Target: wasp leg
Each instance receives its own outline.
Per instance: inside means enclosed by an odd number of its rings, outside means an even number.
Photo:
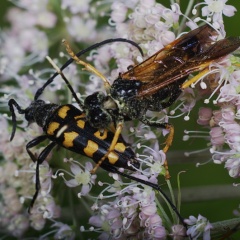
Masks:
[[[117,143],[123,127],[123,123],[121,122],[117,124],[116,131],[115,131],[113,139],[109,148],[106,154],[100,159],[96,165],[91,171],[92,174],[96,172],[97,169],[108,156],[114,149]]]
[[[28,149],[37,145],[43,141],[47,138],[44,134],[43,136],[38,137],[29,142],[26,147],[28,153],[31,159],[35,162],[37,162],[36,167],[36,173],[35,188],[35,192],[34,194],[28,210],[29,214],[37,198],[39,192],[41,188],[39,173],[39,166],[47,157],[56,144],[55,142],[50,143],[39,155],[38,158]]]
[[[208,69],[206,69],[202,71],[198,74],[184,83],[182,84],[181,88],[184,89],[188,87],[192,84],[196,82],[201,78],[205,76],[206,74],[210,72],[210,70]]]
[[[169,133],[165,143],[165,145],[163,149],[163,152],[166,153],[171,145],[172,145],[174,134],[174,129],[173,125],[172,125],[168,123],[161,123],[153,121],[151,121],[145,118],[141,118],[143,119],[140,119],[143,123],[149,126],[155,127],[158,128],[162,128],[170,131],[169,132]],[[168,179],[170,178],[169,168],[168,167],[168,163],[166,159],[164,165],[166,171],[165,178]]]
[[[91,65],[79,59],[76,55],[71,48],[69,44],[66,40],[64,40],[62,41],[65,46],[68,53],[72,58],[73,59],[75,60],[77,64],[83,65],[86,68],[83,70],[86,70],[90,72],[91,72],[99,77],[103,80],[105,88],[108,89],[112,86],[111,85],[105,76],[102,74],[95,68]]]

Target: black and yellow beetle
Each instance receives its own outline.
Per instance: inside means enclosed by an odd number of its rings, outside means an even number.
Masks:
[[[121,133],[114,143],[115,132],[108,129],[101,131],[93,127],[86,117],[85,113],[71,104],[61,105],[50,103],[46,103],[45,101],[38,99],[43,91],[50,82],[50,81],[37,91],[34,100],[27,108],[23,109],[14,99],[10,99],[8,103],[12,117],[13,128],[10,140],[14,138],[17,122],[14,107],[16,108],[19,114],[23,114],[29,123],[35,122],[43,129],[44,134],[33,139],[26,145],[26,149],[30,157],[36,164],[36,190],[29,209],[33,206],[41,187],[39,176],[39,166],[47,157],[53,148],[57,145],[79,154],[92,158],[96,163],[96,167],[92,170],[95,171],[98,166],[109,172],[116,173],[127,178],[149,186],[161,193],[177,215],[182,224],[186,227],[183,217],[181,216],[176,207],[169,198],[163,191],[159,185],[152,183],[125,173],[119,170],[118,168],[122,168],[134,171],[140,167],[140,164],[135,157],[135,155],[131,147],[126,144]],[[41,143],[47,139],[51,141],[37,157],[30,149]],[[58,73],[54,74],[60,74],[71,91],[78,104],[80,101],[76,94],[60,69],[58,69]]]
[[[20,114],[24,114],[26,120],[30,123],[36,122],[43,130],[44,134],[30,141],[26,146],[26,150],[33,161],[37,163],[36,172],[36,192],[31,205],[33,205],[40,188],[39,175],[39,166],[45,160],[52,149],[57,145],[58,145],[76,153],[84,155],[93,159],[97,164],[101,158],[105,160],[101,162],[101,167],[106,170],[112,172],[116,166],[126,169],[134,170],[134,168],[139,168],[139,162],[135,159],[135,155],[131,148],[127,146],[122,137],[120,137],[118,142],[116,143],[114,151],[113,151],[106,155],[108,149],[112,141],[114,134],[110,131],[106,130],[102,133],[101,133],[87,122],[84,113],[73,105],[69,104],[65,105],[59,105],[51,103],[46,103],[42,100],[33,101],[27,109],[22,109],[14,99],[10,99],[8,103],[12,114],[13,129],[10,141],[14,138],[16,127],[16,115],[15,117],[14,106]],[[48,139],[52,142],[37,156],[30,149]]]
[[[36,190],[30,205],[29,211],[34,204],[41,187],[39,176],[39,165],[43,163],[43,162],[51,151],[56,145],[63,147],[69,150],[86,156],[91,158],[102,168],[109,172],[116,173],[130,179],[149,186],[158,191],[163,195],[177,215],[182,223],[186,226],[182,217],[173,203],[158,185],[127,174],[118,170],[118,168],[122,168],[134,171],[139,168],[139,164],[131,147],[127,145],[121,135],[119,136],[118,140],[115,144],[114,150],[109,152],[108,151],[114,137],[114,132],[105,129],[104,132],[101,132],[89,124],[84,113],[73,105],[69,104],[63,105],[59,105],[51,103],[47,103],[42,100],[34,100],[27,109],[22,109],[14,99],[10,99],[8,104],[12,115],[13,128],[10,140],[14,138],[16,127],[16,118],[14,106],[20,114],[24,114],[26,119],[30,123],[35,122],[43,129],[44,134],[33,139],[26,145],[26,149],[30,157],[36,164]],[[30,150],[33,147],[48,139],[52,142],[40,153],[38,157]]]

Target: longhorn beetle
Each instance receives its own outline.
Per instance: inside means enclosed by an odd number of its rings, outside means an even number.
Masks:
[[[122,129],[124,121],[136,119],[150,126],[164,128],[169,130],[169,134],[163,151],[166,153],[173,140],[174,130],[172,125],[168,123],[149,120],[146,116],[146,111],[160,111],[168,107],[174,103],[183,90],[209,72],[209,67],[211,63],[221,60],[221,58],[236,50],[240,45],[240,37],[230,37],[217,41],[218,34],[216,30],[206,24],[182,36],[166,46],[152,56],[136,66],[131,66],[127,72],[119,74],[118,78],[111,85],[105,77],[92,66],[82,61],[74,53],[65,40],[66,47],[69,54],[77,63],[83,65],[85,69],[97,75],[103,80],[107,94],[100,92],[96,92],[86,97],[83,103],[80,105],[86,115],[86,119],[92,127],[96,128],[101,131],[107,128],[113,123],[116,127],[115,135],[108,151],[109,152],[113,150]],[[190,80],[186,80],[190,74],[196,72],[200,72]],[[53,81],[52,77],[46,84]],[[96,168],[103,162],[100,161]],[[167,162],[166,164],[166,170],[168,170]],[[65,69],[65,64],[61,69]],[[166,178],[170,177],[167,173]]]
[[[124,173],[118,170],[119,167],[133,171],[139,168],[140,163],[136,160],[135,155],[131,148],[127,146],[120,133],[117,140],[114,144],[114,149],[109,150],[115,136],[114,132],[105,129],[100,131],[92,126],[89,121],[87,121],[85,113],[71,104],[61,105],[51,103],[47,103],[39,99],[38,98],[47,85],[45,84],[36,94],[34,100],[27,108],[23,109],[14,99],[10,99],[8,103],[12,117],[13,128],[10,140],[14,138],[17,122],[14,107],[16,108],[19,114],[23,114],[29,123],[35,122],[43,129],[44,134],[32,140],[26,145],[26,149],[33,162],[36,162],[36,183],[35,188],[36,190],[30,205],[29,211],[33,206],[41,187],[39,176],[39,165],[42,164],[53,148],[58,145],[72,151],[86,156],[91,158],[102,168],[109,172],[116,173],[120,175],[151,187],[161,193],[174,211],[183,225],[187,227],[182,217],[175,206],[168,197],[157,184],[152,183]],[[36,157],[34,153],[30,149],[48,139],[52,142]],[[54,66],[72,91],[74,97],[78,103],[80,102],[67,79],[61,71],[61,70]]]

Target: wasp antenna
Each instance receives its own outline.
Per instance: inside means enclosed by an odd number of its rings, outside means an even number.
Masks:
[[[108,39],[98,43],[92,45],[87,48],[80,51],[81,52],[76,53],[76,56],[79,57],[84,54],[90,51],[100,47],[106,44],[112,43],[115,42],[125,42],[130,44],[134,46],[138,49],[142,56],[143,56],[143,52],[140,46],[136,43],[130,40],[122,38],[117,38],[115,39]],[[40,96],[44,90],[48,85],[52,83],[55,78],[59,73],[57,72],[55,73],[54,73],[52,77],[50,77],[47,81],[42,87],[38,89],[35,95],[34,100],[37,100]],[[60,69],[62,71],[71,64],[74,60],[72,58],[66,61]]]
[[[66,84],[68,88],[72,94],[73,98],[74,98],[81,108],[83,108],[83,104],[77,96],[76,92],[75,92],[70,83],[59,67],[55,64],[53,60],[48,56],[46,56],[46,58],[54,68],[57,72],[57,73],[61,75],[62,78]]]
[[[107,42],[108,40],[108,43],[117,42],[124,42],[128,43],[132,45],[138,49],[142,56],[144,56],[143,51],[139,45],[135,42],[134,41],[122,38],[118,38],[114,39],[110,39],[106,40],[100,43],[98,44],[101,44],[102,45],[98,45],[100,46],[106,44],[105,41]],[[104,43],[102,44],[101,43]]]
[[[14,110],[14,106],[15,106],[19,113],[20,114],[24,114],[25,112],[25,110],[21,108],[18,104],[14,99],[10,99],[8,103],[10,111],[12,115],[12,131],[10,139],[11,142],[14,137],[16,130],[17,121],[16,120],[16,115]]]

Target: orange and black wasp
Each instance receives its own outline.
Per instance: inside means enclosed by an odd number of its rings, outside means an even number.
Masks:
[[[124,73],[119,73],[118,77],[111,85],[107,79],[92,66],[80,60],[74,53],[66,42],[65,43],[68,52],[72,58],[79,64],[83,65],[85,69],[98,75],[103,81],[106,87],[106,94],[102,92],[96,92],[86,97],[81,106],[86,115],[87,120],[91,126],[101,131],[114,125],[115,129],[115,135],[108,152],[112,151],[122,130],[124,121],[136,119],[147,125],[160,128],[165,128],[170,131],[163,151],[166,152],[171,144],[173,139],[174,129],[171,124],[163,122],[149,120],[146,115],[146,111],[153,111],[158,112],[168,107],[174,103],[184,89],[208,72],[209,67],[211,63],[219,61],[225,56],[236,50],[240,45],[240,37],[230,37],[217,41],[219,34],[215,29],[206,24],[182,36],[166,46],[152,56],[136,66],[130,66],[128,71]],[[196,72],[200,73],[188,81],[189,75]],[[96,168],[104,161],[104,157],[99,162]]]

